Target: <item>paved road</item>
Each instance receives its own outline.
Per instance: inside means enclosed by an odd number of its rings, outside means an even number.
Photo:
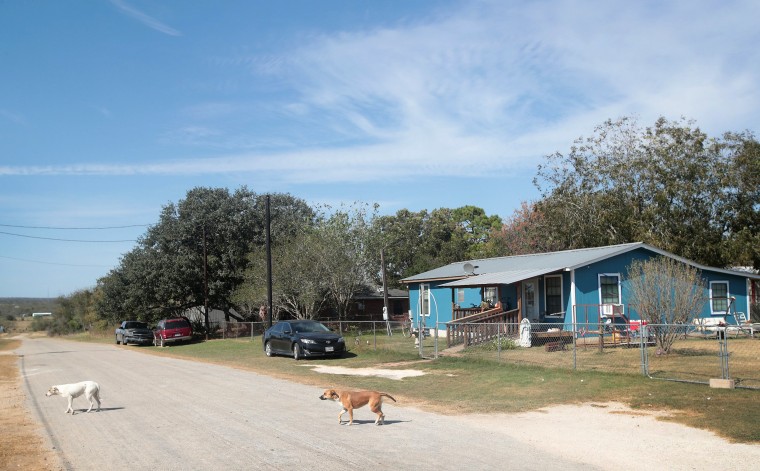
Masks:
[[[338,426],[336,403],[318,400],[320,389],[225,367],[144,354],[136,347],[123,347],[48,339],[26,339],[18,352],[28,397],[28,405],[43,426],[65,469],[72,470],[206,470],[265,469],[269,470],[318,469],[342,470],[385,469],[485,470],[492,469],[543,470],[547,469],[588,470],[594,467],[552,454],[551,449],[535,449],[497,431],[487,431],[461,419],[385,403],[386,426],[374,426],[374,415],[364,408],[355,413],[356,426]],[[49,385],[81,381],[92,378],[101,385],[103,406],[101,413],[84,413],[88,403],[82,396],[74,401],[75,416],[64,414],[66,400],[58,396],[44,397]]]

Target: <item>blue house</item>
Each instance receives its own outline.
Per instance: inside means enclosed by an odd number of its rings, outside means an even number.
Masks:
[[[643,243],[629,243],[610,246],[536,254],[472,260],[454,263],[400,280],[409,286],[410,312],[416,325],[422,325],[429,329],[445,329],[445,324],[485,311],[500,314],[500,322],[518,323],[525,319],[547,325],[555,323],[569,331],[569,325],[600,322],[600,316],[623,314],[630,320],[639,320],[638,315],[630,304],[630,282],[626,279],[628,268],[634,260],[642,260],[659,256],[669,257],[699,269],[701,277],[706,281],[704,294],[705,304],[699,316],[705,318],[726,316],[731,297],[736,299],[730,307],[732,313],[743,312],[749,320],[752,303],[760,300],[757,290],[760,285],[760,274],[704,266]],[[727,316],[727,323],[737,323],[735,316]]]

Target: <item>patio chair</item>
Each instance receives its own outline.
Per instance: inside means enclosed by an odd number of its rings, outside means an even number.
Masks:
[[[735,318],[737,322],[737,334],[738,336],[738,331],[749,332],[751,337],[754,337],[754,326],[753,324],[744,312],[735,312]]]

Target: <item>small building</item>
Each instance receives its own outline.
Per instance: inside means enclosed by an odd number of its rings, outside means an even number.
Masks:
[[[354,301],[347,316],[351,319],[360,320],[371,320],[382,321],[385,298],[382,287],[373,287],[367,286],[353,297]],[[394,320],[399,321],[408,319],[409,305],[409,294],[407,290],[390,288],[388,291],[388,302],[389,320]]]
[[[401,281],[409,287],[410,307],[415,323],[431,327],[462,319],[480,312],[493,310],[500,315],[501,322],[518,323],[524,319],[545,324],[555,323],[567,330],[573,324],[600,322],[603,315],[615,315],[622,311],[631,320],[639,320],[634,307],[629,305],[630,289],[626,276],[628,268],[634,260],[644,260],[659,256],[669,257],[699,269],[706,284],[704,291],[705,305],[699,317],[706,318],[724,316],[728,323],[735,324],[737,320],[726,315],[730,305],[734,313],[744,313],[750,318],[753,292],[760,278],[758,274],[705,266],[664,251],[650,245],[638,242],[618,245],[526,255],[470,260],[453,263],[406,278]]]
[[[45,317],[52,316],[52,313],[48,312],[40,312],[38,313],[32,313],[32,316],[33,318],[38,317]]]

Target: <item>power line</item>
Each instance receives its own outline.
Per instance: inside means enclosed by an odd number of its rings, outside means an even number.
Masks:
[[[119,240],[89,240],[69,239],[34,236],[0,231],[0,234],[27,238],[47,240],[68,242],[91,243],[116,243],[133,242],[137,241],[133,239]]]
[[[147,227],[151,224],[140,224],[117,226],[88,227],[65,227],[43,226],[9,225],[11,224],[0,224],[0,227],[22,228],[29,229],[63,230],[97,230],[120,229],[139,227]]]
[[[111,268],[108,266],[102,265],[80,264],[70,264],[64,263],[48,262],[36,260],[32,260],[13,257],[4,256],[0,255],[0,258],[18,261],[34,263],[49,265],[63,266],[78,267],[105,268]]]

